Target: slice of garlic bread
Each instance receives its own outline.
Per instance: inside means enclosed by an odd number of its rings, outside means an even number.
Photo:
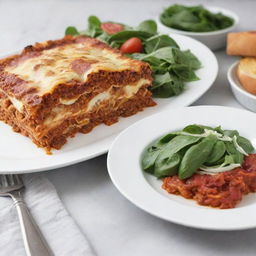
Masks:
[[[244,88],[244,89],[253,94],[256,95],[256,57],[245,57],[247,58],[242,58],[239,63],[237,71],[237,75],[241,84]]]

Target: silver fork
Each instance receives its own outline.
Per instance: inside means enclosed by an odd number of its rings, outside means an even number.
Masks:
[[[21,230],[23,238],[25,249],[28,256],[52,256],[53,254],[50,249],[47,243],[34,220],[30,214],[28,209],[22,197],[22,190],[24,189],[24,185],[21,176],[17,175],[0,175],[0,196],[8,196],[12,198],[16,207],[21,227]]]

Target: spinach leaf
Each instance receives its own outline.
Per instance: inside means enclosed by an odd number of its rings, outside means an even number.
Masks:
[[[199,141],[201,139],[197,137],[196,137],[180,135],[181,136],[177,136],[170,141],[160,152],[155,162],[155,170],[154,174],[158,173],[157,174],[157,177],[162,177],[166,175],[168,175],[168,173],[172,173],[177,170],[176,168],[179,163],[180,159],[178,154],[177,156],[176,152],[177,153],[182,149],[189,145],[193,144]],[[173,159],[173,154],[176,154],[174,157]]]
[[[155,89],[162,86],[162,85],[172,82],[173,80],[168,72],[167,72],[163,74],[158,74],[154,75],[154,83],[152,88],[150,89]]]
[[[99,17],[93,16],[89,16],[88,21],[88,28],[85,32],[85,34],[92,37],[96,37],[102,34],[103,32],[101,28],[101,21],[97,18]]]
[[[213,165],[221,159],[224,155],[226,151],[225,143],[222,141],[217,141],[213,147],[212,151],[208,157],[206,161],[205,165]]]
[[[178,153],[174,153],[163,159],[162,158],[161,164],[156,165],[154,172],[154,175],[159,178],[161,178],[167,176],[172,176],[177,174],[178,173],[178,169],[181,159],[180,155]]]
[[[167,35],[156,35],[147,39],[144,43],[145,52],[148,53],[154,52],[155,51],[161,48],[168,46],[176,48],[180,48],[179,47],[175,41],[170,37]]]
[[[151,88],[152,94],[153,92],[154,97],[161,98],[168,98],[172,96],[179,95],[184,89],[184,83],[181,81],[176,81],[174,80],[168,83],[163,84],[163,85],[156,88],[154,86]]]
[[[157,25],[155,21],[153,20],[146,20],[142,22],[138,25],[138,26],[136,30],[141,31],[147,32],[151,34],[156,34],[157,32]]]
[[[176,4],[171,6],[164,10],[160,16],[160,19],[163,24],[169,27],[174,28],[180,30],[196,32],[206,32],[220,30],[229,27],[233,25],[234,21],[231,17],[226,16],[221,13],[213,13],[206,9],[202,6],[192,6],[190,7]]]
[[[150,173],[154,172],[153,166],[154,166],[156,158],[157,158],[161,150],[164,146],[166,144],[162,143],[156,142],[149,146],[143,154],[142,159],[142,166],[143,170],[144,170]]]
[[[68,26],[70,27],[67,27],[65,31],[65,35],[79,35],[80,34],[76,28],[72,26]]]
[[[189,125],[185,127],[182,131],[185,132],[193,134],[200,134],[204,133],[204,128],[200,127],[202,126],[197,125],[193,124],[195,125]]]
[[[225,130],[224,129],[223,134],[230,137],[239,136],[239,134],[237,130]]]
[[[244,156],[243,154],[238,151],[237,150],[234,144],[232,143],[234,142],[225,142],[225,146],[228,153],[228,155],[232,156],[233,162],[231,163],[237,163],[241,164],[243,162]]]
[[[190,177],[195,173],[197,169],[199,169],[202,164],[206,162],[212,150],[215,143],[216,143],[217,139],[215,136],[209,136],[205,138],[202,141],[197,144],[190,147],[186,152],[180,164],[179,169],[179,178],[181,179],[185,179]]]
[[[184,57],[183,62],[188,64],[186,65],[188,65],[190,69],[195,70],[196,70],[200,68],[201,68],[201,63],[196,56],[192,53],[191,52],[190,50],[185,50],[187,51],[183,51]]]
[[[181,64],[175,64],[171,66],[170,66],[169,70],[174,75],[180,80],[186,82],[195,81],[199,80],[199,79],[193,70],[190,69],[187,65]]]
[[[153,34],[144,31],[130,30],[126,30],[119,32],[110,36],[108,40],[109,43],[115,42],[118,45],[120,45],[130,38],[133,37],[137,37],[141,39],[142,40],[146,40],[146,39],[151,37],[152,35]]]
[[[237,141],[238,145],[242,147],[247,154],[252,153],[254,150],[254,148],[249,140],[241,136],[237,136]]]

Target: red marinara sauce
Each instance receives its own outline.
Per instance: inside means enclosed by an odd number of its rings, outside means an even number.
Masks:
[[[191,177],[182,181],[178,176],[167,177],[163,179],[163,183],[162,188],[166,190],[169,193],[183,196],[184,198],[196,200],[198,204],[206,206],[217,207],[223,209],[233,208],[242,200],[242,196],[252,192],[256,192],[256,154],[251,154],[248,156],[246,156],[242,168],[237,168],[233,170],[221,173],[214,175],[207,175],[195,174]]]

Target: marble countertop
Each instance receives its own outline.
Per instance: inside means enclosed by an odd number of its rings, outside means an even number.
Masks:
[[[150,256],[159,255],[188,256],[245,255],[255,255],[256,247],[255,239],[256,229],[244,231],[223,232],[198,230],[181,226],[158,219],[142,211],[125,199],[112,184],[106,169],[106,155],[81,163],[72,166],[46,172],[47,177],[53,182],[64,204],[79,226],[89,239],[96,252],[100,256],[140,256],[145,255]],[[88,15],[93,14],[100,16],[103,20],[115,20],[134,25],[144,19],[156,17],[163,7],[175,2],[171,0],[148,1],[136,0],[83,1],[75,0],[35,1],[21,0],[17,1],[7,0],[0,0],[0,55],[15,51],[35,42],[62,37],[64,29],[69,25],[74,25],[83,30]],[[224,51],[217,51],[216,55],[218,59],[220,70],[216,81],[211,89],[193,105],[223,105],[242,108],[234,99],[229,87],[226,76],[227,70],[235,58],[226,56]],[[256,2],[252,0],[229,0],[225,1],[217,0],[199,1],[189,0],[190,4],[202,3],[206,5],[219,6],[233,10],[240,16],[239,30],[249,30],[255,28],[256,18],[255,14]]]

